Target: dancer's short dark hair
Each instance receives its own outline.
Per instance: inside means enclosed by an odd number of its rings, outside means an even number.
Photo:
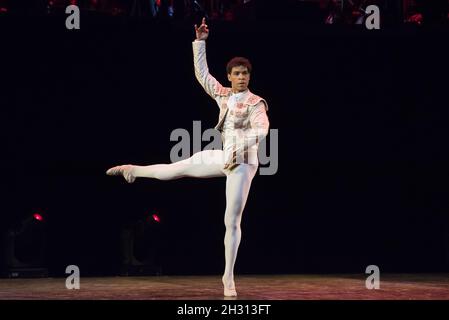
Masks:
[[[235,67],[242,66],[247,67],[249,73],[251,73],[252,69],[252,66],[250,62],[247,58],[241,57],[234,57],[228,62],[226,68],[227,74],[231,74],[232,68]]]

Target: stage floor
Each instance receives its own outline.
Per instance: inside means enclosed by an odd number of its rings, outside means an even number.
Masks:
[[[416,300],[449,300],[449,274],[389,274],[381,275],[380,282],[380,289],[368,290],[365,286],[366,275],[348,275],[249,275],[236,277],[236,281],[239,300]],[[0,279],[0,300],[19,299],[55,299],[64,300],[68,299],[97,300],[217,300],[225,299],[222,295],[221,276],[153,276],[151,277],[81,277],[79,290],[68,290],[65,285],[66,278],[6,279]]]

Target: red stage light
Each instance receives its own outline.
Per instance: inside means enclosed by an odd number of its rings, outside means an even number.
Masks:
[[[155,221],[159,223],[160,221],[160,219],[158,215],[157,214],[153,214],[152,216]]]
[[[33,214],[34,219],[38,220],[39,221],[43,221],[43,219],[42,215],[38,214],[40,213],[37,213]]]

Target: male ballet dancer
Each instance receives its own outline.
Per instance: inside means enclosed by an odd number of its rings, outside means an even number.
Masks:
[[[205,42],[210,33],[203,17],[201,27],[195,25],[196,39],[192,42],[194,60],[195,76],[205,90],[217,103],[220,109],[219,120],[215,128],[222,132],[223,150],[206,150],[198,152],[187,159],[169,164],[157,164],[145,166],[131,165],[121,165],[107,170],[107,175],[123,175],[127,182],[132,183],[138,177],[155,178],[161,180],[170,180],[185,177],[205,178],[218,177],[226,177],[226,207],[224,220],[226,229],[224,241],[225,249],[225,269],[222,279],[225,296],[237,296],[234,279],[234,267],[241,238],[241,220],[252,180],[259,166],[257,154],[259,142],[268,135],[269,122],[266,112],[269,109],[265,100],[249,91],[248,87],[252,66],[246,58],[236,57],[230,60],[227,65],[227,76],[232,88],[222,86],[214,77],[209,74],[206,58]]]

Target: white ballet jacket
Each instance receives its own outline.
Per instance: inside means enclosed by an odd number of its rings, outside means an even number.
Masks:
[[[204,40],[196,40],[192,42],[193,49],[195,76],[204,89],[216,102],[220,110],[218,122],[214,128],[221,131],[225,155],[228,160],[234,151],[243,163],[256,164],[257,158],[257,153],[259,142],[268,135],[269,125],[269,121],[266,113],[268,110],[268,104],[264,99],[252,93],[248,90],[236,94],[232,93],[231,88],[222,86],[209,72],[206,56],[206,44]]]

